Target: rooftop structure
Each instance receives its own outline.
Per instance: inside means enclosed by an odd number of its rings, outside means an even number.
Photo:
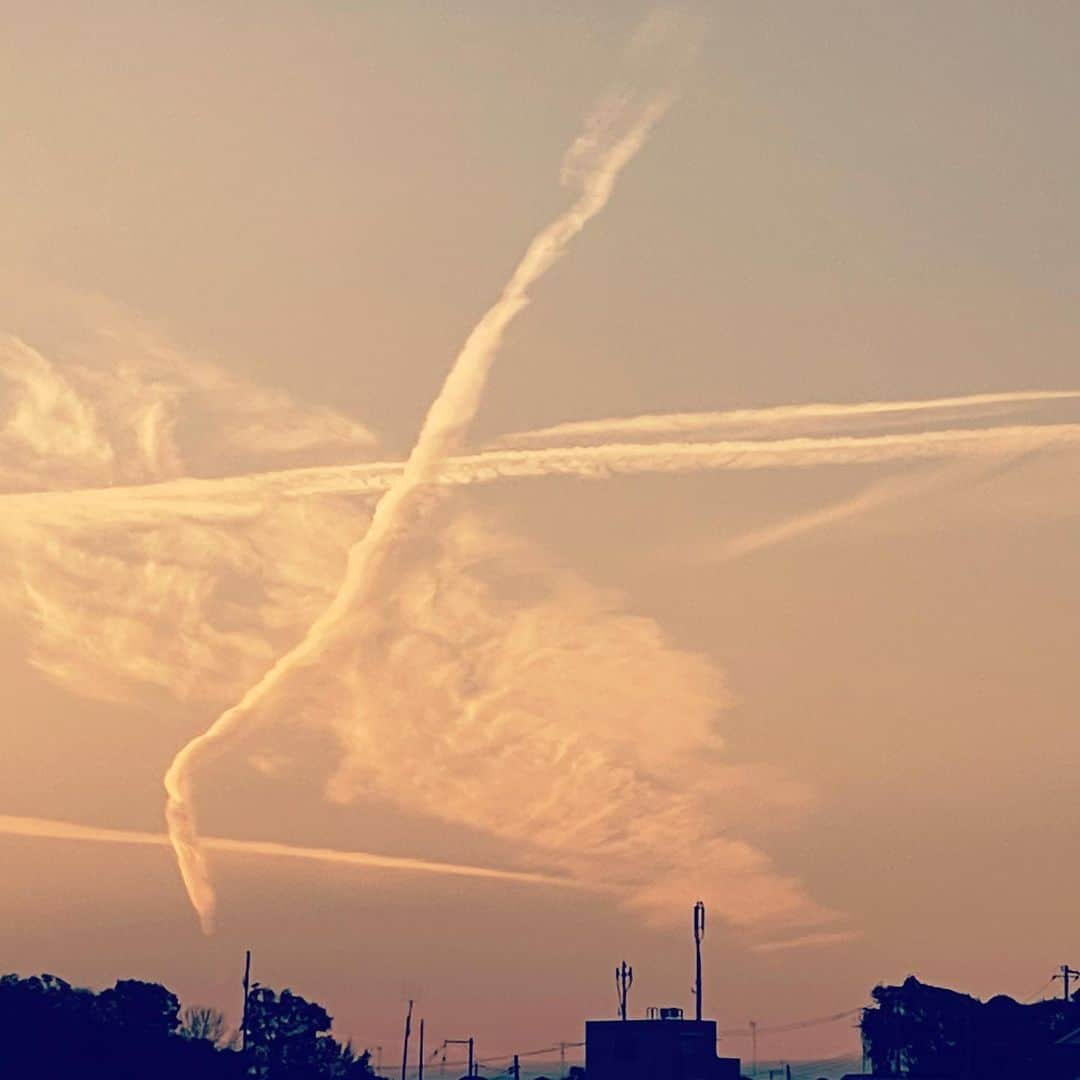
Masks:
[[[682,1009],[662,1009],[656,1018],[640,1020],[597,1020],[586,1023],[586,1074],[589,1080],[740,1080],[740,1059],[717,1057],[717,1030],[715,1021],[683,1019]]]

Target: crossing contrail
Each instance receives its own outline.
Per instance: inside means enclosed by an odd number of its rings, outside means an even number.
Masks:
[[[350,609],[366,603],[398,532],[407,525],[419,492],[438,477],[440,466],[458,447],[479,406],[489,371],[506,329],[529,302],[529,289],[565,254],[571,242],[608,201],[620,172],[639,150],[670,103],[670,95],[662,95],[627,113],[628,102],[613,114],[610,104],[586,123],[583,135],[572,145],[564,163],[563,178],[580,188],[575,202],[534,238],[497,300],[473,328],[432,405],[410,456],[379,502],[367,532],[351,549],[344,578],[332,601],[295,647],[284,654],[238,703],[220,715],[210,727],[182,748],[166,772],[166,821],[184,882],[205,932],[212,932],[215,898],[192,807],[192,769],[225,740],[252,722],[261,706],[293,672],[317,660]]]
[[[1080,422],[944,429],[875,435],[633,443],[495,450],[451,456],[432,464],[424,484],[456,487],[490,483],[505,479],[563,476],[593,479],[640,474],[773,469],[805,469],[832,466],[885,464],[950,459],[979,459],[1038,450],[1066,450],[1080,445]],[[350,465],[322,466],[209,478],[191,477],[149,484],[2,494],[0,500],[10,513],[28,512],[70,520],[91,519],[106,512],[149,522],[171,514],[209,519],[234,517],[245,500],[333,495],[382,495],[403,478],[407,463],[388,461]]]

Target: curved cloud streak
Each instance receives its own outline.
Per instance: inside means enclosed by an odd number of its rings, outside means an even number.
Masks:
[[[166,774],[166,819],[183,880],[205,931],[213,929],[214,896],[192,809],[192,772],[198,763],[253,721],[285,682],[320,661],[341,636],[352,610],[369,603],[402,529],[408,527],[421,491],[435,478],[442,462],[456,449],[479,406],[488,374],[506,329],[529,302],[529,290],[564,255],[572,241],[608,201],[619,173],[637,152],[670,102],[663,96],[629,112],[625,103],[613,113],[609,106],[587,123],[584,133],[573,144],[563,166],[563,180],[579,187],[580,193],[574,204],[534,238],[497,300],[473,329],[453,364],[441,390],[431,406],[409,459],[378,504],[366,534],[350,549],[344,579],[327,608],[313,622],[299,643],[282,655],[234,706],[222,713],[206,731],[181,749]]]

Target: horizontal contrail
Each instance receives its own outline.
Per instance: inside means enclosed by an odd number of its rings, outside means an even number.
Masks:
[[[677,434],[727,427],[772,427],[801,421],[857,419],[895,414],[992,408],[1080,398],[1080,390],[1038,390],[985,393],[927,399],[846,403],[818,402],[716,411],[663,413],[567,422],[537,429],[509,434],[497,440],[497,446],[525,445],[557,439],[588,437],[611,437]]]
[[[204,837],[202,842],[206,848],[227,853],[302,860],[351,866],[489,879],[584,889],[589,887],[578,881],[544,874],[382,855],[373,853],[291,845],[276,842],[215,837]],[[167,834],[81,825],[61,820],[0,815],[0,834],[33,838],[172,848]]]
[[[944,459],[978,459],[1042,449],[1064,449],[1080,446],[1080,423],[946,429],[865,436],[798,437],[778,439],[605,444],[586,446],[494,450],[449,458],[435,471],[433,483],[454,486],[488,483],[503,479],[559,476],[598,479],[622,475],[881,464]],[[376,495],[388,489],[404,467],[401,461],[304,468],[220,478],[190,478],[143,485],[10,494],[0,497],[10,510],[53,507],[66,520],[97,517],[104,505],[117,514],[127,508],[148,522],[164,509],[194,517],[233,517],[239,512],[228,500],[325,495]]]

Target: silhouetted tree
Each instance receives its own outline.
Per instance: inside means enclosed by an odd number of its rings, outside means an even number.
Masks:
[[[1042,1080],[1071,1079],[1080,1073],[1080,1057],[1075,1048],[1060,1045],[1061,1038],[1080,1027],[1080,1006],[1073,1002],[1049,1001],[1025,1006],[1002,994],[984,1003],[975,998],[943,988],[928,986],[911,976],[900,986],[877,986],[871,993],[877,1007],[865,1010],[861,1024],[865,1051],[877,1075],[930,1076],[1010,1080],[1037,1076]]]
[[[268,1080],[286,1077],[290,1080],[325,1077],[343,1080],[365,1080],[373,1075],[367,1053],[357,1056],[349,1046],[343,1046],[330,1036],[331,1018],[323,1007],[285,989],[278,995],[271,988],[256,986],[248,997],[248,1057],[253,1074]]]
[[[358,1055],[329,1036],[330,1018],[324,1008],[286,990],[279,996],[268,988],[256,988],[249,1001],[250,1052],[241,1055],[222,1043],[225,1032],[224,1016],[214,1009],[194,1008],[181,1011],[176,997],[162,985],[124,979],[99,994],[76,988],[51,974],[24,978],[9,974],[0,978],[0,1079],[5,1080],[243,1080],[251,1076],[290,1080],[372,1080],[368,1054]]]
[[[216,1047],[229,1045],[231,1041],[227,1036],[227,1024],[225,1016],[220,1010],[205,1006],[187,1006],[181,1011],[179,1021],[179,1033],[187,1039],[207,1042]]]
[[[247,1009],[247,1035],[249,1056],[256,1075],[268,1077],[305,1075],[313,1070],[316,1059],[316,1043],[320,1034],[330,1030],[332,1019],[322,1006],[312,1003],[286,989],[279,995],[267,987],[256,986],[249,994]]]

